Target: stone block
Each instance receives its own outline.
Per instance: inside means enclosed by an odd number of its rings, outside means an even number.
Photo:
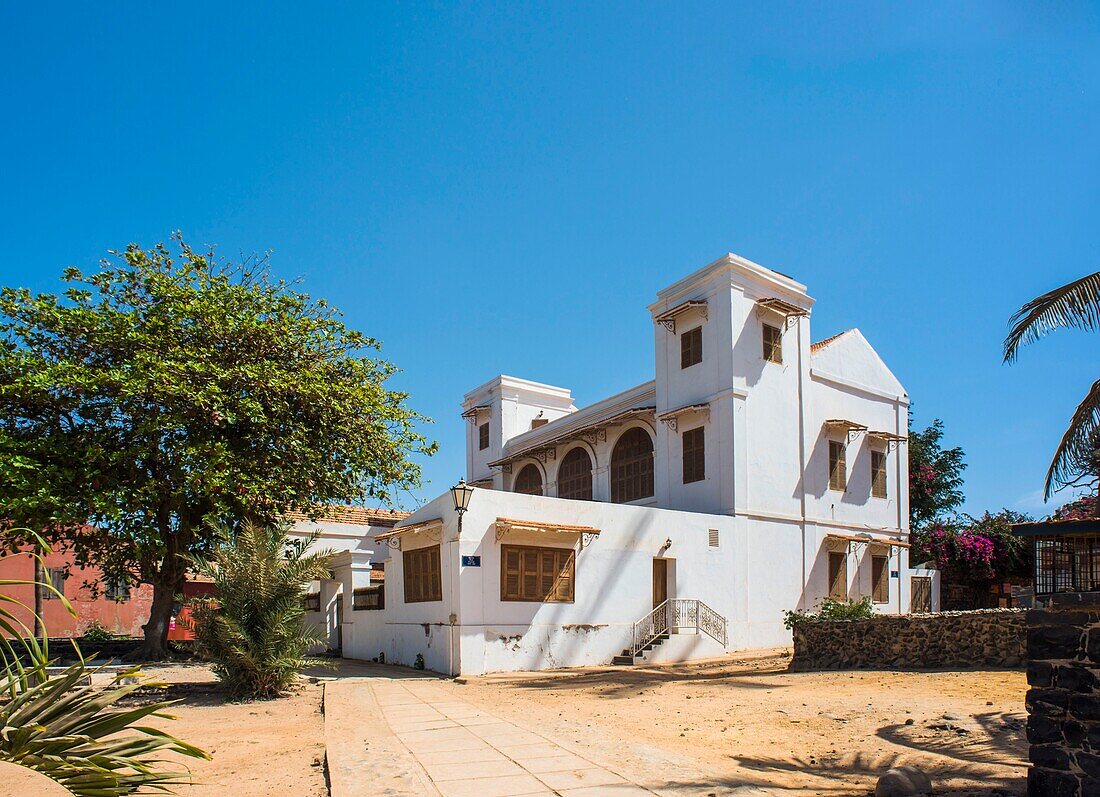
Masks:
[[[1074,756],[1075,762],[1087,778],[1100,783],[1100,755],[1086,752],[1077,752]]]
[[[1064,715],[1070,701],[1071,693],[1065,690],[1054,688],[1032,688],[1025,694],[1025,705],[1030,713],[1038,715],[1055,717]]]
[[[1079,784],[1076,776],[1066,772],[1033,768],[1028,771],[1028,797],[1079,797]]]
[[[1100,695],[1088,694],[1071,694],[1068,705],[1071,716],[1075,719],[1087,722],[1096,722],[1100,721]]]
[[[1069,748],[1083,748],[1087,734],[1086,727],[1081,723],[1074,720],[1067,720],[1062,725],[1062,736],[1065,743]]]
[[[1063,739],[1061,723],[1048,717],[1030,714],[1027,721],[1027,737],[1030,744],[1038,744],[1055,743]]]
[[[1027,651],[1029,660],[1060,660],[1073,659],[1077,657],[1082,646],[1082,630],[1073,626],[1046,626],[1035,628],[1029,628],[1027,632]]]
[[[1095,671],[1079,664],[1057,666],[1055,682],[1058,688],[1065,689],[1075,692],[1093,692],[1100,683],[1097,678]]]
[[[1029,749],[1029,760],[1037,767],[1060,770],[1070,770],[1072,766],[1072,760],[1068,751],[1061,744],[1053,743],[1051,744],[1031,745]]]

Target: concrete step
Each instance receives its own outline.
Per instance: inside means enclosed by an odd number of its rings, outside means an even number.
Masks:
[[[621,654],[613,657],[611,664],[621,666],[632,666],[645,659],[645,654],[651,651],[662,644],[669,639],[670,634],[666,633],[656,637],[646,645],[640,649],[639,653],[635,656],[631,656],[630,650],[626,648],[623,649]]]

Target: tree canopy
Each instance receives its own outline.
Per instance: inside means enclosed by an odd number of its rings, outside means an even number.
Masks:
[[[914,430],[910,414],[909,423],[909,476],[910,526],[912,530],[918,530],[950,516],[964,501],[962,472],[966,467],[962,447],[943,448],[944,427],[941,420],[936,419],[924,430]]]
[[[62,296],[10,287],[0,291],[0,499],[10,522],[49,530],[73,544],[79,563],[95,562],[110,576],[125,575],[154,586],[154,605],[146,635],[146,654],[162,654],[172,600],[185,575],[185,556],[205,554],[216,538],[215,524],[274,523],[290,509],[313,514],[322,503],[391,503],[398,492],[420,486],[417,456],[434,454],[435,446],[416,430],[426,419],[408,407],[406,394],[385,387],[397,368],[377,356],[379,342],[345,326],[338,310],[271,276],[265,256],[233,264],[194,250],[176,233],[172,244],[114,252],[91,274],[72,267],[63,272],[69,287]]]

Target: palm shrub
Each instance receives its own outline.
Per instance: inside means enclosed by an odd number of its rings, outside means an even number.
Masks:
[[[89,677],[100,670],[87,668],[74,642],[79,661],[56,674],[47,669],[50,662],[46,639],[39,643],[19,616],[28,614],[37,619],[32,609],[9,595],[0,596],[0,651],[0,760],[31,768],[59,782],[77,797],[120,797],[142,791],[172,792],[172,787],[191,782],[188,773],[165,769],[162,754],[173,753],[196,758],[210,758],[205,752],[155,728],[142,725],[149,717],[170,718],[163,710],[176,701],[162,701],[134,707],[119,706],[121,701],[139,688],[160,685],[133,677],[141,674],[138,666],[116,676],[107,688],[92,688]],[[75,617],[73,607],[51,585],[26,580],[2,579],[0,587],[20,585],[52,591]],[[45,543],[31,533],[44,551]]]
[[[328,578],[332,551],[309,552],[316,535],[302,540],[289,540],[286,525],[265,525],[244,520],[233,535],[223,531],[222,543],[207,560],[192,559],[194,569],[214,582],[214,596],[192,601],[192,620],[200,652],[212,662],[215,674],[225,683],[234,699],[271,698],[286,692],[295,681],[299,670],[309,663],[305,652],[320,639],[303,624],[305,586],[314,579]]]

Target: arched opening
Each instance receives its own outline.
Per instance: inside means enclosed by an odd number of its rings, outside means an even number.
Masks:
[[[514,482],[513,491],[517,493],[535,495],[543,495],[543,483],[541,474],[537,467],[533,464],[528,464],[521,469]]]
[[[624,433],[616,443],[612,453],[610,471],[611,502],[624,503],[652,496],[654,492],[654,476],[653,443],[650,437],[643,429],[636,427]]]
[[[592,461],[587,451],[581,447],[575,447],[563,459],[559,468],[557,478],[557,497],[580,500],[592,500],[593,494],[592,471]]]

